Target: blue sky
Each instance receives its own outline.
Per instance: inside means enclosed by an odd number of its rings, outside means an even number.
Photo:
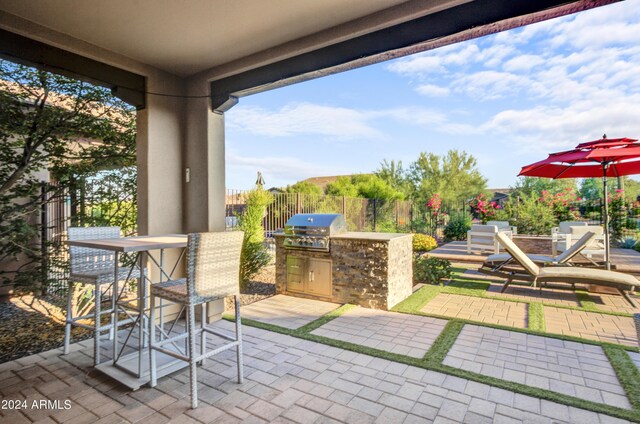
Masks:
[[[309,177],[373,172],[384,159],[401,160],[406,168],[422,151],[443,154],[450,149],[465,150],[477,158],[480,171],[488,180],[489,188],[513,186],[521,166],[543,159],[549,152],[572,148],[578,143],[598,139],[604,132],[610,137],[640,137],[640,0],[628,0],[623,2],[375,65],[243,98],[226,115],[227,188],[246,189],[253,187],[257,170],[263,173],[267,187],[284,186]]]

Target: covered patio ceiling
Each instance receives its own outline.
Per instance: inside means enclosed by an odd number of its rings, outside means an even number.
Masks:
[[[222,112],[234,104],[236,97],[384,60],[614,2],[616,0],[538,0],[347,0],[300,1],[296,0],[246,0],[239,2],[220,0],[138,0],[133,2],[126,0],[53,0],[34,2],[19,0],[0,0],[0,28],[14,36],[0,43],[0,56],[95,80],[117,91],[143,91],[137,82],[108,77],[114,70],[100,71],[96,63],[90,66],[72,54],[122,68],[124,63],[127,71],[144,75],[141,64],[183,78],[202,78],[211,82],[212,108]],[[69,52],[72,56],[55,51],[33,56],[34,44],[23,43],[15,36],[25,37]],[[140,108],[144,107],[143,92],[134,100],[130,92],[126,99]]]

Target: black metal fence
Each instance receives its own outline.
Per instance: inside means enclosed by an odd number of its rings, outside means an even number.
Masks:
[[[43,258],[47,272],[47,293],[59,295],[65,293],[68,279],[68,249],[66,245],[67,228],[71,226],[119,226],[124,236],[136,235],[137,228],[136,171],[132,168],[114,171],[102,172],[92,176],[68,181],[63,185],[59,183],[45,183],[42,188],[43,204],[41,213]]]
[[[286,222],[291,216],[300,213],[339,213],[344,215],[349,231],[408,231],[413,218],[412,214],[414,209],[411,202],[397,200],[393,201],[386,201],[375,199],[354,198],[343,196],[317,195],[297,193],[275,193],[273,197],[273,201],[267,208],[267,212],[264,220],[265,234],[268,238],[275,232],[283,229]],[[244,208],[246,191],[228,190],[226,198],[226,220],[228,229],[237,226],[237,220]]]

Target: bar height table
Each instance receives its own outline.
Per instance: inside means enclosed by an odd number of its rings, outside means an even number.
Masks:
[[[113,378],[132,389],[136,390],[150,381],[149,366],[149,355],[147,349],[147,337],[149,333],[149,322],[147,312],[147,283],[151,283],[146,273],[138,282],[138,292],[136,310],[137,316],[120,350],[117,336],[118,314],[118,307],[125,312],[124,306],[119,303],[121,293],[118,288],[118,280],[119,254],[124,253],[136,253],[136,261],[141,270],[145,268],[144,258],[148,257],[161,273],[160,280],[170,279],[184,253],[184,249],[187,245],[187,235],[181,234],[169,234],[167,235],[129,237],[113,239],[79,240],[67,241],[68,246],[74,246],[112,251],[115,255],[114,281],[112,299],[112,307],[115,312],[114,317],[113,359],[98,365],[96,369]],[[158,361],[158,377],[165,375],[187,366],[186,362],[172,359],[168,361]],[[170,272],[165,271],[164,250],[173,248],[183,248],[182,254]],[[133,352],[123,355],[124,349],[131,335],[136,328],[140,329],[137,349]],[[160,257],[159,261],[147,252],[160,250]],[[163,309],[161,304],[160,309],[160,320],[163,321]]]

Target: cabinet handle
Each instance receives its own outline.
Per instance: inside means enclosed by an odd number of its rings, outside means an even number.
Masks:
[[[310,281],[312,281],[313,283],[314,279],[314,271],[311,271],[310,273],[311,277]]]

